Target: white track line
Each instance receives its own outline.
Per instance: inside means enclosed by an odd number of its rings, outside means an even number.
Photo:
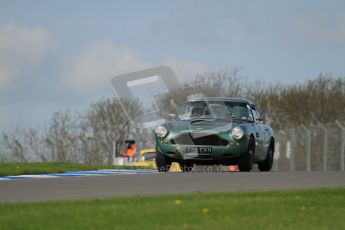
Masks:
[[[130,175],[137,174],[135,175],[142,174],[150,174],[157,173],[157,171],[155,170],[136,170],[116,169],[106,169],[102,170],[80,171],[73,171],[62,173],[47,174],[29,175],[6,176],[0,176],[0,181],[10,180],[27,179],[37,179],[52,178],[71,177],[92,176],[116,175]]]

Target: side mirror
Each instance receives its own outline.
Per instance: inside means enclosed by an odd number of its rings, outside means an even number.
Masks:
[[[256,123],[263,123],[263,119],[259,117],[256,118]]]

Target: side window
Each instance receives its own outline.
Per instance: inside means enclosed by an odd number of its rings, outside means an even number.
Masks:
[[[255,110],[257,114],[257,118],[258,116],[260,119],[260,115],[258,111],[256,110]]]
[[[257,121],[257,118],[259,118],[258,114],[254,107],[252,107],[252,111],[254,123],[255,122]]]
[[[249,118],[249,120],[251,120],[255,122],[253,115],[252,110],[250,105],[247,105],[248,112]]]

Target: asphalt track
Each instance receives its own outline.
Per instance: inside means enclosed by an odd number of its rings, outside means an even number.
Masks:
[[[120,196],[124,196],[168,194],[174,194],[206,192],[224,192],[247,191],[256,191],[290,189],[345,187],[345,172],[252,172],[248,173],[242,172],[214,172],[210,173],[202,172],[195,172],[193,173],[164,173],[133,175],[108,175],[102,176],[70,177],[52,178],[21,180],[0,181],[0,202],[20,202],[73,199],[96,198],[104,198]]]

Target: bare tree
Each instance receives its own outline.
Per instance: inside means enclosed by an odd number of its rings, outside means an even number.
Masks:
[[[195,96],[210,96],[214,97],[216,96],[239,97],[244,95],[246,89],[244,86],[244,78],[239,76],[239,69],[235,69],[230,71],[207,72],[207,73],[196,75],[194,79],[189,82],[187,82],[180,88],[169,92],[165,95],[159,100],[159,107],[162,117],[168,118],[168,114],[176,113],[177,109],[189,98]]]
[[[136,123],[140,116],[142,109],[138,101],[126,99],[116,99],[111,99],[107,98],[92,104],[87,112],[86,118],[85,129],[88,129],[92,134],[91,142],[93,143],[90,155],[93,159],[94,162],[103,163],[106,158],[106,163],[111,164],[113,154],[113,144],[114,140],[123,140],[129,137],[131,130],[131,123]],[[129,117],[123,112],[122,105],[128,113]]]
[[[66,111],[54,112],[45,130],[17,128],[5,133],[0,136],[0,161],[13,161],[18,162],[39,161],[83,162],[88,163],[111,164],[113,155],[113,140],[122,141],[128,138],[136,138],[146,145],[151,145],[150,134],[134,125],[140,121],[141,115],[145,110],[137,100],[106,98],[91,104],[87,111],[80,115]],[[244,97],[253,101],[266,120],[276,130],[297,129],[301,125],[313,127],[317,124],[332,123],[336,120],[345,121],[345,78],[333,78],[331,74],[321,74],[316,78],[301,84],[284,85],[280,84],[267,84],[261,81],[251,82],[240,76],[238,68],[231,71],[210,72],[198,75],[191,81],[184,84],[182,88],[171,91],[161,97],[157,104],[162,116],[168,118],[170,113],[175,113],[185,100],[191,95],[210,96]],[[123,113],[123,106],[127,112]]]
[[[26,162],[28,161],[24,154],[23,137],[23,133],[21,129],[17,128],[16,128],[11,132],[7,133],[3,133],[1,140],[1,143],[7,156],[7,157],[10,161],[21,162]]]
[[[55,112],[52,117],[50,121],[48,130],[46,132],[46,136],[45,140],[46,144],[50,146],[52,153],[52,160],[62,162],[75,162],[79,160],[79,158],[77,150],[80,144],[79,140],[80,132],[80,117],[76,115],[73,116],[68,110],[63,112]]]

